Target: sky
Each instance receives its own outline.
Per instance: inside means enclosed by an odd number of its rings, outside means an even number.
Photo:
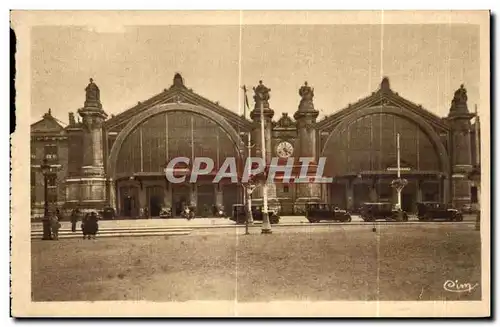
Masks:
[[[307,81],[315,90],[314,105],[320,112],[320,117],[336,112],[377,90],[383,77],[387,76],[394,92],[440,116],[447,116],[454,92],[463,82],[468,92],[469,111],[479,102],[479,26],[460,24],[422,25],[344,25],[272,25],[128,26],[109,31],[81,26],[40,26],[32,28],[31,39],[31,123],[37,122],[50,107],[53,115],[64,123],[68,123],[68,112],[74,112],[83,106],[86,86],[91,77],[99,87],[103,109],[110,115],[116,115],[157,94],[171,86],[174,73],[179,72],[184,78],[186,86],[195,92],[237,113],[243,113],[242,84],[250,90],[261,80],[271,89],[270,107],[275,111],[275,121],[286,111],[292,116],[301,100],[297,90]],[[252,91],[248,97],[253,108]]]

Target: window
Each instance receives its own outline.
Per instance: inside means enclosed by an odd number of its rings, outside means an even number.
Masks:
[[[35,171],[31,171],[31,181],[30,179],[31,185],[31,203],[37,202],[36,201],[36,173]]]
[[[283,186],[283,191],[284,193],[288,193],[289,191],[289,186]]]
[[[44,149],[45,153],[44,152],[44,157],[50,162],[54,162],[58,160],[58,149],[56,145],[46,145]]]
[[[474,187],[471,187],[471,202],[474,203],[478,203],[478,188],[476,186],[472,186]]]
[[[47,176],[47,186],[50,187],[56,187],[57,185],[57,175],[53,174],[51,174]]]
[[[31,156],[31,160],[34,161],[36,160],[36,146],[35,148],[34,144],[31,144],[30,148]]]

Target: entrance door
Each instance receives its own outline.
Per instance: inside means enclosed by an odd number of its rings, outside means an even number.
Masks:
[[[223,185],[223,202],[224,208],[227,214],[231,213],[232,211],[232,206],[235,204],[241,204],[242,200],[241,187],[238,186],[240,185],[234,184],[226,184],[228,185]]]
[[[369,185],[365,184],[354,184],[353,187],[353,200],[354,208],[357,209],[361,207],[365,202],[370,202],[370,194]]]
[[[164,194],[164,190],[163,187],[159,186],[152,186],[147,188],[147,196],[149,208],[149,216],[152,217],[157,217],[161,214],[160,213],[162,207]]]
[[[188,206],[190,203],[190,186],[186,185],[173,184],[172,187],[172,211],[173,215],[177,217],[181,216],[182,211],[184,207],[184,206]]]
[[[138,216],[138,193],[136,187],[129,187],[125,186],[120,188],[121,204],[120,212],[122,216],[129,217],[134,217]]]
[[[409,193],[402,193],[401,196],[401,204],[402,210],[408,213],[414,211],[414,203],[413,194]]]
[[[212,209],[215,203],[215,190],[213,184],[208,184],[204,185],[198,185],[197,190],[197,207],[198,213],[202,216],[207,217],[212,216]]]
[[[346,204],[346,186],[345,184],[337,183],[332,183],[330,186],[330,204],[331,204],[340,208],[345,209],[347,205]]]

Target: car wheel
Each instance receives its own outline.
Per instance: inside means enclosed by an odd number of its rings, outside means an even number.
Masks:
[[[348,222],[351,222],[352,221],[352,217],[350,215],[346,217],[348,218],[344,221]]]
[[[461,214],[455,217],[457,218],[455,220],[460,222],[463,221],[463,217]]]

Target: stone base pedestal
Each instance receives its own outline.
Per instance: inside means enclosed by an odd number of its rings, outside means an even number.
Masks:
[[[273,183],[269,183],[268,185],[267,183],[268,206],[268,210],[271,210],[275,211],[279,213],[281,210],[281,206],[276,196],[276,185]],[[263,205],[263,197],[262,193],[263,191],[262,185],[259,185],[254,191],[252,195],[252,205],[257,205],[255,206]]]
[[[296,193],[297,191],[297,198],[294,204],[294,213],[301,215],[305,214],[305,208],[307,203],[312,202],[321,202],[321,184],[307,183],[309,184],[303,183],[299,183],[301,184],[297,184]]]

